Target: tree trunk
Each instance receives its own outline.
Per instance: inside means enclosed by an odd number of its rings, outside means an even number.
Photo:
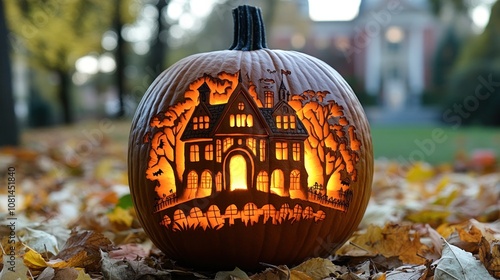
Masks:
[[[125,43],[124,39],[122,35],[122,31],[123,25],[120,14],[121,8],[121,0],[116,0],[115,2],[114,29],[117,34],[117,45],[115,53],[116,70],[115,74],[115,78],[117,89],[118,95],[119,107],[115,117],[119,118],[125,116],[125,104],[124,100],[125,90],[124,70],[125,66],[125,56],[124,51]]]
[[[158,11],[157,30],[157,35],[154,41],[151,46],[150,52],[149,63],[149,67],[148,74],[152,76],[151,81],[155,79],[164,69],[163,65],[165,61],[167,54],[168,47],[166,41],[162,42],[161,37],[163,31],[168,30],[167,24],[163,19],[163,13],[168,5],[170,0],[159,0],[156,5]]]
[[[62,111],[63,119],[64,124],[69,124],[73,123],[74,119],[73,112],[71,104],[70,91],[69,87],[71,83],[70,84],[70,79],[66,71],[62,70],[57,70],[56,72],[60,81],[58,91],[58,96]]]
[[[9,55],[10,52],[8,40],[8,33],[5,16],[3,0],[0,0],[0,87],[1,91],[0,96],[0,146],[15,146],[19,144],[19,133],[17,121],[14,109],[14,102],[12,84],[12,76]]]

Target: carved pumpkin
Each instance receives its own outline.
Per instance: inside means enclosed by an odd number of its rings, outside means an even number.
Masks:
[[[129,145],[129,179],[131,192],[137,213],[144,229],[154,243],[170,258],[186,266],[204,269],[258,268],[260,262],[293,265],[310,257],[327,256],[343,244],[357,227],[365,211],[370,196],[373,170],[373,158],[370,131],[363,109],[348,84],[334,69],[316,58],[294,51],[271,50],[267,48],[260,10],[249,6],[241,6],[233,11],[235,22],[235,37],[232,49],[193,55],[183,59],[166,70],[153,82],[140,103],[132,123]]]

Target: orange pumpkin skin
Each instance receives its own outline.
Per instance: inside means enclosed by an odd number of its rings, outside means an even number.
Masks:
[[[373,155],[369,124],[358,100],[346,81],[333,69],[325,63],[311,56],[297,52],[263,48],[249,51],[229,50],[197,54],[181,60],[160,74],[148,89],[139,105],[131,127],[128,156],[130,188],[137,214],[145,231],[156,246],[170,258],[185,266],[212,270],[239,267],[245,269],[258,269],[260,263],[295,265],[311,257],[329,255],[341,246],[357,228],[366,209],[370,196],[373,171]],[[293,124],[270,124],[279,108],[295,116]],[[244,189],[234,189],[237,181],[236,177],[243,177]],[[246,121],[239,122],[236,106],[246,116]],[[285,151],[276,151],[284,145],[275,143],[288,143]],[[204,111],[209,115],[209,119],[198,118]],[[199,138],[194,137],[203,131],[207,133]],[[238,173],[240,164],[246,172]],[[216,143],[225,143],[221,150]],[[199,150],[190,148],[195,143]]]

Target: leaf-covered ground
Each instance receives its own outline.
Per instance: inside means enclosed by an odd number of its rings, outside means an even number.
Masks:
[[[24,132],[22,149],[0,149],[0,220],[2,225],[0,232],[3,254],[0,264],[0,279],[283,279],[488,279],[500,278],[500,172],[498,165],[490,164],[487,156],[477,162],[464,157],[459,161],[439,166],[422,163],[406,166],[387,160],[376,160],[372,198],[363,221],[349,242],[328,259],[313,258],[296,267],[288,267],[281,264],[263,264],[261,273],[250,273],[239,270],[220,272],[195,271],[177,266],[154,247],[142,230],[132,207],[127,184],[127,154],[128,124],[103,121],[74,127]]]

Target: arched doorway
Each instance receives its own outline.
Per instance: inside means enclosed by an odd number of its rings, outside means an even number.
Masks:
[[[253,188],[253,181],[252,179],[254,175],[253,163],[249,155],[246,151],[241,150],[237,150],[228,154],[228,155],[224,161],[224,182],[225,190],[231,191],[240,189],[241,190],[245,190]]]
[[[230,158],[229,165],[229,186],[231,191],[238,189],[248,189],[247,174],[247,164],[245,159],[241,154],[236,154]]]

